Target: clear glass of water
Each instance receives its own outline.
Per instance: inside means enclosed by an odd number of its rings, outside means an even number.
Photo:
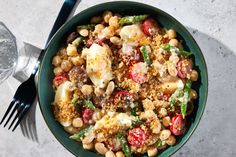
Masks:
[[[10,76],[13,74],[17,64],[18,56],[16,43],[16,39],[15,38],[5,25],[0,21],[0,84]]]

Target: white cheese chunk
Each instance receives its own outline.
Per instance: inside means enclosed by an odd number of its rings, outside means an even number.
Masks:
[[[111,79],[113,78],[111,66],[110,51],[110,49],[109,48],[105,46],[101,46],[97,44],[92,44],[92,46],[88,49],[86,51],[86,71],[89,77],[95,86],[99,87],[100,88],[104,88]]]

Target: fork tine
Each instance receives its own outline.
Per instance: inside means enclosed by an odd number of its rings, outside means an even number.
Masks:
[[[17,109],[20,103],[21,102],[17,101],[14,108],[11,113],[6,122],[4,125],[4,128],[6,126],[13,115]]]
[[[24,108],[25,104],[24,106],[24,102],[23,104],[22,102],[18,109],[17,113],[11,123],[9,127],[8,126],[8,130],[9,130],[19,116]]]
[[[5,119],[12,108],[15,103],[15,99],[13,99],[10,104],[8,108],[7,109],[7,110],[4,115],[0,123],[0,126],[2,124]]]
[[[26,113],[29,109],[30,105],[26,105],[23,109],[23,110],[20,115],[19,114],[18,120],[15,125],[12,131],[13,133],[14,131],[20,123]]]

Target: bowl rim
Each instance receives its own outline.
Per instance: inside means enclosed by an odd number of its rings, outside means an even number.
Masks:
[[[65,25],[68,25],[81,14],[91,9],[101,6],[105,4],[120,3],[127,3],[137,5],[142,5],[156,10],[159,12],[160,12],[175,22],[187,33],[196,46],[198,50],[201,53],[199,54],[201,57],[205,68],[206,78],[205,82],[206,84],[206,90],[204,94],[205,96],[205,98],[202,104],[202,109],[199,115],[199,119],[197,119],[197,121],[194,127],[190,131],[188,135],[185,135],[186,138],[183,141],[180,145],[177,145],[176,149],[175,149],[169,154],[170,156],[176,153],[179,149],[183,147],[193,134],[200,122],[206,107],[208,96],[208,89],[209,85],[208,70],[206,62],[203,54],[199,46],[196,41],[192,35],[182,23],[181,23],[171,15],[170,14],[155,6],[152,6],[144,3],[132,1],[113,1],[109,2],[99,3],[98,4],[91,6],[79,12],[70,19],[60,27],[57,31],[53,36],[49,42],[45,50],[45,53],[41,63],[42,63],[43,63],[45,59],[45,54],[47,53],[47,49],[51,43],[54,39],[57,34],[62,30]],[[71,148],[64,144],[64,142],[56,136],[53,132],[51,127],[46,118],[46,116],[43,110],[43,108],[40,101],[40,94],[41,92],[40,81],[39,81],[38,82],[37,86],[38,92],[38,99],[40,110],[43,116],[43,118],[46,123],[46,124],[50,131],[60,144],[64,147],[71,153],[76,156],[78,156]],[[40,80],[42,67],[42,64],[41,64],[39,69],[38,78]]]

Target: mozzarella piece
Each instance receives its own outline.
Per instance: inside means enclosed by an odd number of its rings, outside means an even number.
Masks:
[[[57,88],[55,95],[55,97],[54,101],[56,104],[59,103],[65,103],[71,100],[72,92],[70,88],[71,88],[72,84],[71,82],[67,81],[63,83]]]
[[[132,125],[132,121],[131,117],[124,113],[119,113],[116,117],[118,121],[119,121],[122,126],[130,127]]]
[[[104,88],[111,79],[112,81],[113,76],[111,66],[110,54],[110,50],[109,47],[105,46],[101,46],[97,44],[92,44],[92,46],[88,49],[86,51],[86,71],[89,77],[95,86],[99,87],[100,88]]]
[[[130,40],[134,41],[139,40],[143,37],[145,36],[141,29],[140,24],[134,24],[132,25],[125,26],[121,29],[120,34],[120,36],[122,40],[126,41],[130,41]]]

